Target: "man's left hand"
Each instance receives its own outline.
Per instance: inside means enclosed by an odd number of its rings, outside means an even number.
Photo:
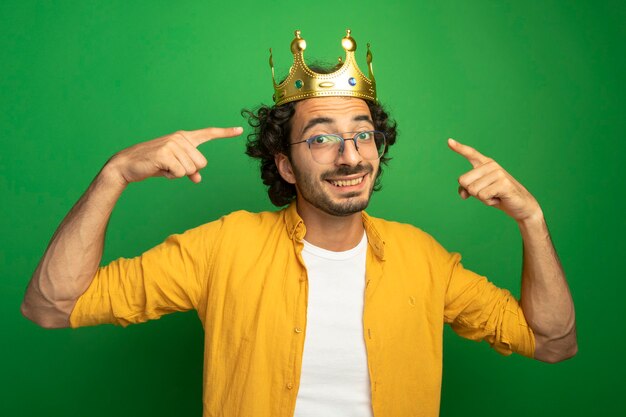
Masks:
[[[458,189],[461,198],[466,199],[473,196],[487,205],[495,207],[505,212],[519,223],[542,216],[542,211],[537,201],[524,186],[517,181],[494,160],[483,155],[475,149],[449,138],[448,144],[451,149],[466,158],[472,164],[473,169],[459,177],[458,181],[460,185]]]

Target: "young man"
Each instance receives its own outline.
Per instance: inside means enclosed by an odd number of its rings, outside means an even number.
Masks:
[[[310,416],[317,415],[436,416],[439,410],[444,322],[465,338],[487,341],[503,355],[515,352],[547,362],[564,360],[576,354],[574,305],[539,205],[529,192],[494,161],[469,147],[449,139],[449,148],[468,159],[474,168],[459,178],[461,198],[472,196],[509,214],[518,224],[525,244],[521,301],[460,265],[460,255],[446,252],[431,236],[412,226],[373,218],[365,213],[389,146],[395,141],[395,127],[376,100],[370,54],[368,50],[369,78],[360,73],[353,56],[356,45],[349,32],[342,42],[347,57],[335,72],[317,74],[303,63],[304,42],[298,31],[292,45],[294,64],[286,81],[275,85],[275,105],[248,114],[256,130],[248,145],[248,154],[261,159],[261,174],[272,201],[285,210],[260,213],[236,212],[171,238],[135,259],[121,259],[99,268],[107,222],[117,200],[127,185],[152,176],[184,177],[198,183],[207,161],[195,147],[214,138],[240,136],[242,128],[211,128],[188,132],[182,131],[128,148],[111,158],[57,230],[28,287],[22,309],[24,315],[47,329],[111,323],[124,325],[146,321],[174,311],[197,310],[205,331],[204,414],[231,416]]]

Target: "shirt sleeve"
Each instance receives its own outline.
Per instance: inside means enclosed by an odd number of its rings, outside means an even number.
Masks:
[[[440,259],[444,268],[443,272],[448,279],[445,297],[444,319],[459,336],[476,341],[485,340],[498,352],[504,355],[509,355],[514,352],[530,358],[534,357],[535,342],[534,335],[526,320],[518,301],[508,290],[497,287],[486,278],[464,268],[461,262],[461,255],[457,253],[449,253],[435,241],[435,252]]]
[[[124,326],[159,318],[167,313],[197,309],[206,291],[212,242],[220,228],[221,222],[216,221],[188,231],[184,233],[170,236],[162,243],[139,256],[131,259],[120,258],[105,266],[100,267],[87,290],[79,297],[70,317],[70,326],[74,328],[108,323]]]

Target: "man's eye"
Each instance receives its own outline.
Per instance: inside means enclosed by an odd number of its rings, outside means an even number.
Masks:
[[[362,132],[358,134],[357,139],[360,141],[368,141],[372,139],[373,137],[373,132],[369,132]]]
[[[319,135],[315,137],[314,138],[312,142],[314,144],[328,144],[336,142],[336,138],[334,136],[330,135]]]

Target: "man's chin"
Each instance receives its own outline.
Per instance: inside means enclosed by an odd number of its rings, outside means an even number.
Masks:
[[[355,187],[351,190],[347,189],[342,189],[333,185],[328,181],[322,180],[322,183],[315,184],[308,182],[304,178],[299,182],[302,184],[301,188],[297,187],[298,193],[298,198],[302,199],[311,206],[322,212],[332,216],[343,217],[351,216],[364,210],[367,208],[373,191],[373,185],[368,183],[363,184],[363,187]]]
[[[318,202],[318,208],[331,215],[343,217],[349,216],[364,210],[368,207],[373,190],[370,188],[368,191],[364,190],[358,190],[346,192],[342,192],[333,196],[327,194],[325,199]]]
[[[355,198],[362,194],[360,193],[355,193],[354,197],[347,195],[342,198],[343,201],[331,201],[321,202],[318,206],[319,209],[333,216],[344,217],[358,213],[366,209],[369,203],[369,198]]]

